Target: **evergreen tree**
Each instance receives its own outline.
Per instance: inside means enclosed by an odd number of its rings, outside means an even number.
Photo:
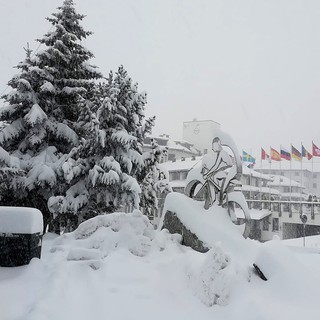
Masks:
[[[68,122],[72,128],[77,127],[76,122],[80,113],[79,100],[91,98],[94,85],[93,79],[101,78],[102,76],[93,65],[89,64],[89,60],[93,58],[93,54],[88,50],[82,46],[81,41],[93,33],[84,30],[80,23],[84,19],[84,15],[78,14],[75,10],[73,0],[65,0],[62,6],[58,8],[58,12],[52,14],[52,17],[48,18],[54,28],[38,41],[46,46],[46,49],[38,53],[36,61],[38,66],[41,70],[45,70],[45,77],[51,91],[54,91],[54,100],[47,104],[47,111],[50,110],[57,117],[64,121]]]
[[[61,192],[66,189],[60,177],[63,173],[61,166],[70,151],[80,143],[82,130],[77,121],[88,99],[92,99],[92,92],[95,86],[94,79],[100,78],[101,74],[87,61],[94,56],[81,45],[81,41],[92,33],[86,31],[81,27],[80,23],[84,16],[76,13],[72,0],[65,0],[62,6],[48,19],[52,25],[52,31],[48,32],[39,42],[46,47],[32,56],[31,51],[27,49],[27,58],[17,66],[20,73],[12,78],[8,84],[13,90],[2,97],[5,101],[5,105],[0,109],[0,120],[5,121],[9,124],[0,131],[0,146],[11,156],[19,159],[19,173],[24,172],[24,175],[8,175],[8,183],[12,185],[19,185],[21,190],[14,195],[7,193],[1,197],[2,204],[17,204],[17,196],[21,198],[19,204],[33,206],[39,209],[44,213],[45,225],[51,220],[52,216],[48,210],[47,203],[48,198],[56,192]],[[10,178],[18,179],[18,183]],[[3,169],[5,164],[0,161]],[[57,184],[59,178],[61,182]]]
[[[166,156],[167,149],[158,145],[156,140],[151,138],[151,150],[144,153],[143,155],[145,163],[143,173],[140,175],[144,178],[141,184],[141,200],[140,205],[143,209],[144,214],[150,217],[154,217],[158,211],[159,207],[158,198],[164,198],[166,194],[172,191],[172,190],[169,184],[169,180],[168,173],[161,169],[159,165],[161,161],[162,157]]]
[[[81,219],[85,219],[84,214],[89,212],[93,215],[103,212],[111,212],[127,205],[137,209],[140,202],[139,195],[141,191],[138,180],[142,182],[145,163],[142,152],[142,144],[146,133],[150,133],[155,118],[145,119],[146,93],[138,93],[138,86],[129,78],[125,69],[121,66],[115,76],[111,72],[107,82],[100,86],[95,101],[86,105],[79,119],[81,126],[86,132],[86,137],[79,146],[73,149],[63,165],[65,177],[70,184],[70,186],[65,195],[51,198],[49,204],[53,211],[59,210],[63,213],[70,212],[79,214]]]

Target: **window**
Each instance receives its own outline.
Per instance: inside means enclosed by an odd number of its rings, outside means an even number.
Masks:
[[[207,154],[208,153],[208,149],[204,149],[204,152],[202,153]]]
[[[280,173],[281,176],[284,176],[284,172],[282,170]]]
[[[172,180],[180,180],[180,174],[177,170],[176,172],[172,172]]]
[[[272,225],[272,231],[278,231],[279,229],[279,218],[273,218]]]
[[[284,186],[283,188],[283,192],[287,192],[285,193],[290,192],[290,187],[288,186]]]
[[[299,172],[295,172],[294,176],[295,174],[295,176],[299,176]]]
[[[269,231],[269,218],[267,217],[263,219],[263,231]]]
[[[317,178],[317,174],[314,173],[313,176],[313,178]]]
[[[158,145],[162,146],[166,146],[167,145],[167,141],[165,140],[160,139],[158,140],[157,141]]]
[[[317,183],[313,183],[313,188],[317,188]]]
[[[182,172],[181,175],[181,179],[184,180],[187,178],[188,172],[186,171],[184,172]]]

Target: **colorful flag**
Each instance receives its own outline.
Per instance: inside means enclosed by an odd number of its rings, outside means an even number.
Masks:
[[[306,157],[309,161],[312,157],[312,156],[306,149],[302,144],[302,153],[301,151],[302,157]]]
[[[281,157],[280,153],[276,150],[272,148],[271,148],[270,152],[271,158],[271,160],[277,161],[281,161]]]
[[[291,153],[292,159],[294,159],[298,161],[302,161],[302,156],[300,152],[294,147],[291,144]],[[320,157],[320,154],[319,155]]]
[[[290,152],[286,149],[284,147],[280,146],[280,148],[281,158],[282,158],[289,161],[291,160],[291,156]]]
[[[270,156],[267,154],[263,148],[261,148],[261,160],[270,160]]]
[[[312,141],[312,151],[313,149],[312,154],[313,156],[320,157],[320,148],[318,148]]]
[[[243,151],[242,160],[244,162],[249,162],[254,164],[256,159],[249,154],[247,152]]]

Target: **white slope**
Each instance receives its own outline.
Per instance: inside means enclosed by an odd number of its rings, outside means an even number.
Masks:
[[[165,230],[155,231],[147,219],[139,211],[130,214],[118,213],[97,217],[84,223],[74,232],[57,238],[49,234],[45,235],[41,260],[33,259],[29,265],[16,268],[0,268],[0,301],[1,319],[10,320],[32,320],[143,319],[222,319],[226,320],[243,319],[319,319],[319,310],[318,297],[320,289],[320,276],[318,272],[320,265],[320,255],[303,249],[291,250],[278,240],[263,244],[248,239],[244,240],[222,215],[212,212],[205,218],[209,228],[205,227],[203,236],[212,249],[204,255],[179,244],[180,236],[171,235]],[[208,214],[196,203],[183,202],[181,208],[191,217],[190,212],[194,217],[194,225],[200,225],[199,215]],[[263,281],[252,272],[252,262],[257,263],[268,277],[269,281]],[[175,198],[169,206],[175,206]]]

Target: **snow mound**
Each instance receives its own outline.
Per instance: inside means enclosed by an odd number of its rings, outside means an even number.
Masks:
[[[71,249],[67,257],[67,260],[71,260],[75,261],[82,260],[98,260],[102,258],[102,255],[100,251],[98,250],[92,249],[74,248],[76,249]]]
[[[164,213],[159,224],[159,229],[163,228],[165,213],[168,211],[174,212],[187,229],[196,234],[201,241],[203,242],[205,247],[211,248],[220,243],[222,248],[227,251],[232,253],[236,258],[240,262],[244,265],[252,265],[253,261],[253,257],[257,249],[254,243],[251,239],[245,239],[243,236],[244,226],[233,224],[226,209],[215,204],[207,210],[204,207],[204,202],[194,200],[180,193],[173,192],[167,195],[163,211]]]
[[[67,260],[71,261],[90,260],[96,260],[103,259],[113,252],[120,250],[127,250],[132,254],[139,257],[145,256],[153,250],[160,251],[164,249],[168,242],[172,241],[177,243],[180,241],[180,237],[176,235],[170,235],[165,229],[161,232],[156,232],[147,217],[143,215],[139,210],[134,210],[133,213],[127,213],[119,212],[98,216],[83,222],[74,232],[67,234],[61,236],[55,240],[51,252],[53,253],[57,251],[68,251]]]
[[[198,266],[190,276],[191,286],[196,296],[207,306],[213,306],[214,304],[223,305],[228,305],[232,289],[239,281],[239,270],[236,263],[229,254],[224,253],[220,246],[217,245],[207,252],[205,259],[201,266]],[[248,274],[242,273],[242,278],[245,279]]]

